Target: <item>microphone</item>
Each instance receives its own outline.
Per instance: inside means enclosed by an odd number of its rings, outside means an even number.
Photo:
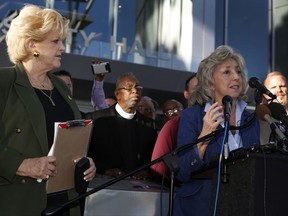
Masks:
[[[224,96],[222,99],[222,103],[224,107],[224,113],[225,119],[229,119],[231,115],[232,99],[232,97],[228,95]]]
[[[251,77],[249,81],[249,85],[251,88],[255,88],[263,94],[264,94],[268,95],[271,99],[275,99],[277,98],[276,95],[272,94],[264,85],[260,83],[258,78],[254,77],[252,77],[252,79]]]
[[[270,102],[268,105],[269,110],[270,109],[272,117],[278,120],[279,121],[280,121],[284,124],[287,129],[288,127],[288,118],[285,108],[284,110],[284,106],[278,103],[274,102]]]
[[[227,124],[227,134],[225,134],[224,151],[224,158],[227,159],[229,155],[228,138],[229,119],[231,115],[232,101],[232,97],[228,95],[225,95],[222,99],[222,103],[224,107],[225,124],[225,127]]]
[[[279,137],[281,141],[286,141],[287,138],[286,137],[282,132],[274,121],[271,117],[271,112],[267,105],[261,104],[259,104],[256,108],[256,113],[257,117],[263,120],[268,122],[270,126],[271,130],[273,130]]]

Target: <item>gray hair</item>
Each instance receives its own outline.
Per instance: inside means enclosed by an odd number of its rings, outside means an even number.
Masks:
[[[202,60],[198,68],[197,74],[196,76],[198,80],[198,84],[195,89],[192,93],[189,102],[189,107],[196,103],[203,105],[207,102],[211,102],[211,103],[215,102],[214,92],[212,88],[214,84],[213,73],[218,65],[222,63],[227,60],[231,59],[235,60],[238,65],[241,72],[241,76],[243,81],[242,91],[239,96],[239,99],[246,99],[245,91],[246,91],[248,85],[247,80],[247,73],[245,65],[245,61],[241,54],[236,52],[230,47],[226,45],[221,45],[214,50],[209,56]]]
[[[136,83],[139,84],[140,84],[138,79],[137,78],[132,72],[127,72],[129,73],[125,73],[121,75],[117,78],[116,85],[115,91],[116,90],[120,87],[120,86],[122,82],[123,79],[127,77],[131,77],[136,80]]]

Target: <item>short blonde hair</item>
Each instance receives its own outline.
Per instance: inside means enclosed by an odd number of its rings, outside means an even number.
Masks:
[[[247,80],[247,73],[244,59],[241,54],[237,52],[231,47],[226,45],[223,45],[216,48],[209,56],[202,60],[198,68],[197,74],[196,76],[198,80],[198,84],[195,89],[191,94],[188,106],[191,106],[196,103],[203,105],[207,102],[215,103],[214,92],[212,88],[214,84],[213,73],[218,65],[229,59],[235,60],[238,65],[241,72],[241,76],[243,81],[242,91],[239,96],[239,99],[247,99],[247,95],[246,97],[245,93],[248,85]]]
[[[42,8],[38,6],[32,5],[25,5],[20,11],[19,15],[14,19],[12,21],[9,29],[6,35],[6,40],[10,61],[16,64],[22,61],[29,56],[29,52],[27,48],[30,41],[40,42],[46,39],[47,35],[52,31],[58,31],[60,34],[61,40],[65,39],[67,35],[69,23],[69,20],[65,18],[59,13],[53,9]]]

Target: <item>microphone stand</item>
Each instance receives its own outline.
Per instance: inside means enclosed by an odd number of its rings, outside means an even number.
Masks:
[[[207,135],[202,137],[194,142],[186,144],[177,148],[173,151],[166,154],[154,160],[139,167],[132,171],[122,175],[107,182],[82,194],[63,204],[48,207],[42,211],[42,216],[48,216],[53,215],[60,212],[74,203],[90,195],[122,180],[134,174],[155,164],[162,161],[166,162],[169,169],[172,168],[171,175],[171,182],[169,202],[169,215],[173,216],[173,201],[174,187],[174,183],[175,171],[177,171],[179,167],[178,161],[176,156],[178,152],[185,150],[191,147],[200,142],[202,142],[210,138],[211,138],[220,133],[224,131],[222,127],[221,129],[214,131]]]
[[[178,158],[175,151],[172,152],[167,154],[163,156],[163,160],[165,164],[168,168],[170,171],[170,180],[169,197],[169,208],[168,215],[171,216],[173,215],[173,200],[174,196],[175,180],[175,173],[179,168],[179,163]]]
[[[228,183],[228,176],[227,171],[226,162],[229,156],[229,148],[228,144],[229,130],[228,130],[230,126],[229,121],[229,116],[225,116],[225,120],[224,124],[225,126],[224,143],[224,150],[223,148],[224,159],[222,163],[222,167],[223,183]]]
[[[169,216],[173,216],[173,205],[174,183],[175,171],[179,170],[179,165],[177,155],[180,152],[190,148],[200,142],[203,142],[207,140],[212,138],[218,134],[224,132],[224,127],[215,131],[213,131],[209,134],[200,138],[195,141],[176,148],[176,149],[154,160],[139,167],[132,171],[122,175],[105,183],[82,194],[63,204],[48,207],[42,211],[42,216],[47,216],[54,215],[60,212],[71,205],[86,197],[120,181],[134,174],[155,164],[162,161],[166,164],[171,171],[171,182],[169,202]],[[252,118],[244,125],[238,127],[232,126],[228,129],[239,130],[243,128],[247,127],[253,122],[254,118]]]

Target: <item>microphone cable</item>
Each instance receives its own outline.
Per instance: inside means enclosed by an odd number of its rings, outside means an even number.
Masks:
[[[222,143],[221,145],[221,149],[219,159],[218,166],[217,181],[216,192],[214,204],[214,209],[213,216],[216,216],[217,208],[219,193],[220,184],[221,172],[221,165],[223,162],[223,156],[224,146],[226,138],[227,135],[228,137],[228,123],[229,125],[228,121],[226,121],[225,126],[224,138]]]

